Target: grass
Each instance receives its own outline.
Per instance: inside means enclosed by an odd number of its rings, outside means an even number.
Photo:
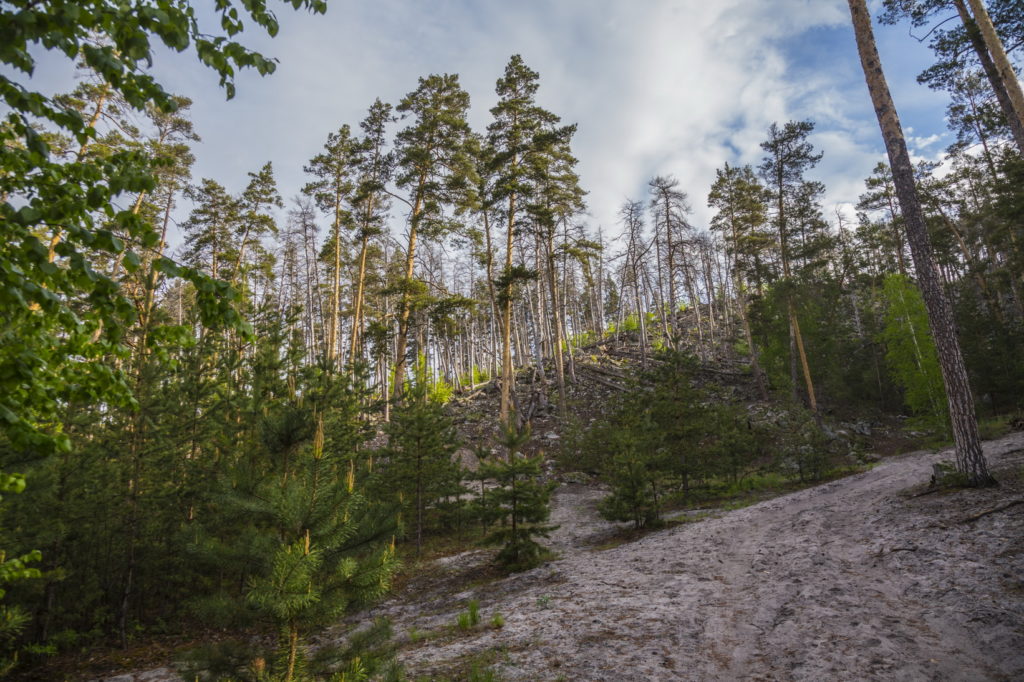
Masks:
[[[979,431],[980,435],[983,440],[990,440],[1000,438],[1007,435],[1013,431],[1011,423],[1016,415],[1008,414],[999,416],[987,418],[979,421]]]
[[[466,632],[478,625],[480,621],[479,610],[479,600],[473,599],[468,602],[468,610],[464,612],[460,612],[457,617],[457,626],[459,630]]]
[[[801,481],[774,471],[752,473],[735,481],[724,479],[711,479],[702,485],[677,494],[668,500],[666,506],[667,511],[687,510],[708,507],[736,509],[775,497],[818,485],[823,483],[867,470],[865,465],[832,468],[816,479]]]
[[[667,499],[664,506],[660,523],[639,529],[625,528],[608,537],[603,543],[594,546],[593,551],[605,551],[633,542],[653,532],[704,520],[720,513],[741,509],[769,499],[819,485],[840,478],[869,470],[873,465],[867,464],[833,469],[814,481],[793,480],[777,472],[762,472],[749,475],[737,481],[714,479],[701,486]]]
[[[423,566],[438,559],[451,556],[479,548],[474,541],[476,537],[472,529],[459,534],[455,533],[433,533],[425,535],[421,553],[417,557],[415,553],[415,543],[409,540],[398,542],[398,549],[402,564],[392,579],[392,592],[399,592],[414,578],[421,574]]]

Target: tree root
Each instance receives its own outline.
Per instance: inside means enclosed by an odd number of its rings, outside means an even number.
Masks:
[[[1024,499],[1017,499],[1004,504],[981,512],[965,518],[960,521],[960,523],[968,523],[976,521],[986,516],[1000,512],[1018,505],[1024,504]]]

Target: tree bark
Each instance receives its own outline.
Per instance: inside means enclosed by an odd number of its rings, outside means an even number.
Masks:
[[[364,291],[366,275],[366,266],[369,236],[364,232],[361,238],[361,244],[356,291],[354,296],[353,315],[353,326],[351,335],[350,358],[350,363],[354,368],[357,358],[361,357],[362,339]]]
[[[510,395],[513,388],[513,372],[511,350],[512,307],[513,301],[511,276],[513,264],[514,223],[515,215],[515,195],[511,195],[509,201],[506,248],[505,274],[507,279],[506,290],[502,293],[503,301],[502,348],[502,365],[500,410],[499,419],[504,428],[510,427]]]
[[[326,352],[326,357],[329,362],[333,361],[337,353],[340,310],[341,272],[341,193],[336,191],[335,198],[334,235],[333,245],[334,251],[330,319]]]
[[[426,177],[421,177],[419,181],[419,189],[416,194],[416,199],[410,217],[410,227],[406,257],[405,280],[400,304],[398,333],[396,339],[394,379],[392,393],[394,401],[400,400],[403,392],[406,367],[406,357],[411,309],[411,290],[414,272],[417,229],[423,202],[423,187],[426,181]]]
[[[848,0],[858,49],[867,84],[888,154],[918,281],[927,310],[945,386],[956,450],[957,468],[973,486],[993,484],[981,446],[973,399],[950,305],[942,286],[914,180],[913,168],[900,122],[881,65],[865,0]]]
[[[795,395],[797,382],[795,369],[798,357],[808,396],[808,407],[817,416],[817,403],[815,391],[804,346],[803,339],[795,309],[792,291],[788,291],[787,296],[787,313],[791,338],[790,355],[792,389]],[[777,179],[778,187],[778,200],[780,247],[780,254],[784,278],[787,283],[792,281],[789,259],[785,207],[784,188],[782,174],[782,166],[780,161]]]
[[[546,251],[548,286],[552,304],[552,308],[554,339],[553,357],[554,361],[557,387],[559,394],[559,414],[564,420],[567,415],[567,402],[563,350],[563,344],[565,340],[555,271],[556,265],[553,238],[554,227],[548,231],[545,245]]]
[[[967,14],[962,0],[954,0],[968,35],[977,53],[1020,151],[1024,155],[1024,92],[1001,41],[981,0],[967,0],[973,13],[973,23]]]

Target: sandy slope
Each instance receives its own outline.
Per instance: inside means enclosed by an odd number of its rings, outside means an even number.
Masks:
[[[872,471],[653,535],[603,552],[592,544],[607,528],[592,510],[601,493],[581,486],[565,486],[557,493],[555,518],[564,525],[554,540],[564,558],[530,572],[452,596],[424,591],[384,604],[373,613],[388,613],[402,637],[412,627],[437,631],[452,623],[468,598],[479,598],[485,621],[496,610],[507,620],[503,629],[485,628],[403,648],[402,657],[412,677],[447,674],[458,661],[490,651],[505,680],[945,680],[1024,679],[1024,504],[965,523],[965,517],[1024,496],[1019,482],[995,489],[908,497],[907,489],[927,479],[932,462],[952,454],[913,454],[887,460]],[[1019,474],[1024,458],[1024,433],[986,445],[991,463]],[[472,553],[438,564],[437,575],[471,566],[482,557]]]
[[[489,557],[482,551],[440,560],[399,594],[352,621],[387,615],[393,620],[402,647],[400,656],[412,678],[450,677],[472,660],[495,664],[504,680],[1020,680],[1024,679],[1024,503],[965,523],[969,516],[1024,497],[1024,432],[986,445],[991,464],[1005,472],[1001,488],[910,497],[909,489],[927,480],[933,461],[951,458],[951,453],[917,453],[887,460],[869,472],[647,536],[638,541],[603,550],[595,546],[615,528],[599,519],[594,508],[603,492],[578,484],[557,490],[552,520],[563,525],[551,540],[563,558],[532,571],[465,590]],[[498,611],[506,618],[503,629],[481,626],[466,634],[451,627],[470,598],[479,599],[484,622]],[[119,681],[173,679],[169,669],[113,677]],[[433,633],[427,640],[412,641],[411,630]]]

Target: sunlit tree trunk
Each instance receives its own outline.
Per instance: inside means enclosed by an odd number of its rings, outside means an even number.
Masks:
[[[917,278],[928,313],[929,324],[934,340],[945,385],[957,455],[957,469],[974,485],[986,485],[993,482],[981,446],[971,389],[957,334],[952,310],[941,283],[915,185],[913,168],[899,119],[881,65],[865,0],[848,0],[859,53],[869,91],[882,133],[889,158],[914,263]]]
[[[984,69],[994,89],[997,99],[1010,127],[1019,150],[1024,154],[1024,92],[1002,43],[981,0],[967,0],[973,13],[973,26],[963,6],[963,0],[953,0],[955,4]],[[985,49],[978,45],[979,38]]]
[[[394,400],[400,400],[403,391],[406,368],[406,358],[412,305],[411,296],[411,289],[413,281],[417,235],[417,228],[422,207],[422,191],[417,191],[416,198],[410,218],[409,234],[406,254],[405,277],[399,309],[399,324],[396,338],[394,378],[392,392]],[[426,177],[421,177],[419,183],[421,188],[426,182]]]

